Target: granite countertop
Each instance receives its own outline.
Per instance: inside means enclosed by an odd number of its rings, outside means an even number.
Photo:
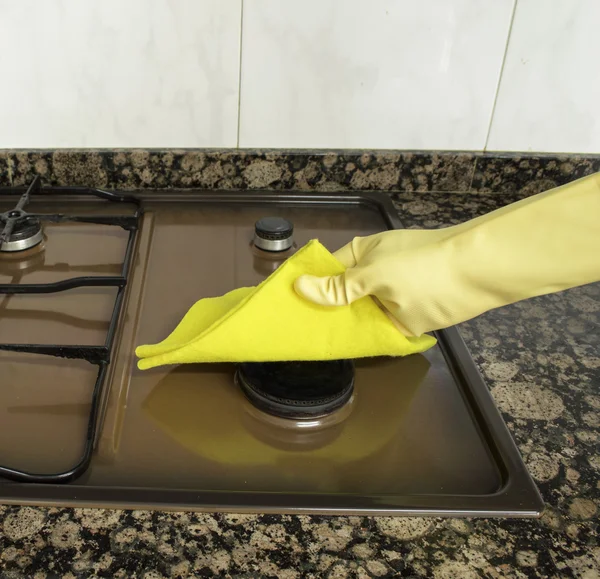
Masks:
[[[410,577],[457,578],[600,577],[599,507],[600,493],[600,285],[596,284],[551,296],[542,297],[492,312],[460,327],[548,507],[540,520],[444,519],[204,514],[48,508],[0,507],[1,535],[0,577],[9,578],[137,577],[151,579],[163,577]],[[392,194],[406,226],[431,228],[462,221],[514,200],[510,195],[398,193]]]

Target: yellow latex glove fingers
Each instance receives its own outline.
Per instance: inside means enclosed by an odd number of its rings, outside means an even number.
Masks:
[[[367,295],[375,296],[396,321],[397,327],[408,337],[463,322],[491,309],[524,299],[600,280],[600,174],[596,174],[526,199],[457,226],[436,231],[403,230],[387,232],[354,240],[335,255],[349,269],[340,276],[321,278],[303,276],[295,281],[296,291],[309,300],[322,305],[345,305]]]
[[[348,271],[341,275],[321,278],[305,275],[296,280],[295,287],[298,293],[311,301],[320,305],[347,305],[369,294],[381,298],[381,289],[377,290],[369,284],[365,278],[371,278],[373,272],[365,270],[365,266],[376,263],[385,264],[386,258],[403,252],[436,244],[460,232],[473,227],[481,217],[455,226],[434,230],[399,230],[387,231],[366,237],[357,237],[333,254]],[[413,335],[393,317],[392,320],[396,326],[407,335]]]
[[[397,309],[394,304],[393,288],[386,282],[389,276],[384,275],[387,268],[398,268],[396,262],[401,253],[435,244],[448,237],[460,226],[450,228],[435,230],[402,230],[388,231],[363,238],[358,237],[333,254],[347,269],[342,275],[321,278],[307,275],[299,277],[295,282],[295,290],[308,300],[320,305],[329,306],[345,306],[368,295],[374,296],[400,332],[407,336],[418,335],[405,326],[399,318],[392,313]],[[395,280],[399,286],[404,286],[405,282],[396,277]]]

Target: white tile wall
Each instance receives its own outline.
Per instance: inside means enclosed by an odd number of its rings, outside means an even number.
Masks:
[[[513,8],[514,0],[244,0],[240,124],[240,147],[306,147],[438,149],[483,149],[487,134]]]
[[[600,0],[0,0],[0,148],[121,147],[226,147],[452,149],[600,153],[600,33]]]
[[[600,153],[600,4],[600,0],[518,0],[507,54],[487,149],[500,150]]]
[[[211,146],[236,147],[237,137],[241,10],[241,0],[0,0],[0,148],[23,147],[192,147]]]

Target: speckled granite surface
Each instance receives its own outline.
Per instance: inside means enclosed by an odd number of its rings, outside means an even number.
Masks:
[[[468,154],[402,153],[323,152],[295,151],[236,151],[176,150],[154,151],[136,150],[132,151],[64,151],[8,152],[0,153],[0,184],[22,184],[31,180],[35,174],[40,174],[46,182],[53,184],[82,184],[99,187],[126,189],[175,187],[180,188],[256,189],[265,188],[280,190],[294,189],[328,191],[349,189],[414,190],[438,190],[447,191],[468,189],[473,172],[473,156]]]
[[[38,173],[48,185],[84,185],[104,188],[128,190],[143,188],[179,188],[305,190],[326,191],[364,190],[435,192],[538,192],[600,170],[600,156],[515,154],[487,154],[444,152],[377,151],[332,151],[168,150],[112,150],[0,151],[0,186],[16,186],[29,183]]]
[[[522,195],[529,195],[538,193],[580,178],[600,170],[600,156],[559,155],[511,154],[485,154],[477,157],[476,164],[470,187],[471,191],[483,192],[518,193]]]
[[[0,507],[0,578],[46,578],[131,577],[153,579],[164,577],[275,577],[279,578],[312,577],[429,577],[447,579],[556,577],[589,579],[600,577],[600,528],[598,514],[600,506],[600,285],[592,285],[552,296],[543,297],[492,312],[462,326],[462,332],[548,505],[540,520],[468,520],[404,518],[215,515]],[[434,227],[459,222],[516,199],[516,195],[468,195],[400,193],[393,196],[405,224],[410,227]]]

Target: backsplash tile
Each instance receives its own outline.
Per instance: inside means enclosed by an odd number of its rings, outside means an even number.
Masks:
[[[237,143],[241,18],[242,0],[48,0],[0,1],[0,53],[2,84],[0,95],[0,147],[30,148],[53,147],[235,147]]]
[[[478,0],[369,0],[304,0],[300,2],[283,2],[279,0],[244,0],[240,109],[240,147],[314,148],[346,148],[483,150],[487,133],[515,0],[484,2]]]
[[[492,122],[487,150],[566,152],[583,154],[600,152],[600,118],[598,104],[600,97],[600,76],[598,72],[598,58],[600,54],[600,36],[597,31],[600,18],[600,2],[596,0],[518,0],[516,8]]]

